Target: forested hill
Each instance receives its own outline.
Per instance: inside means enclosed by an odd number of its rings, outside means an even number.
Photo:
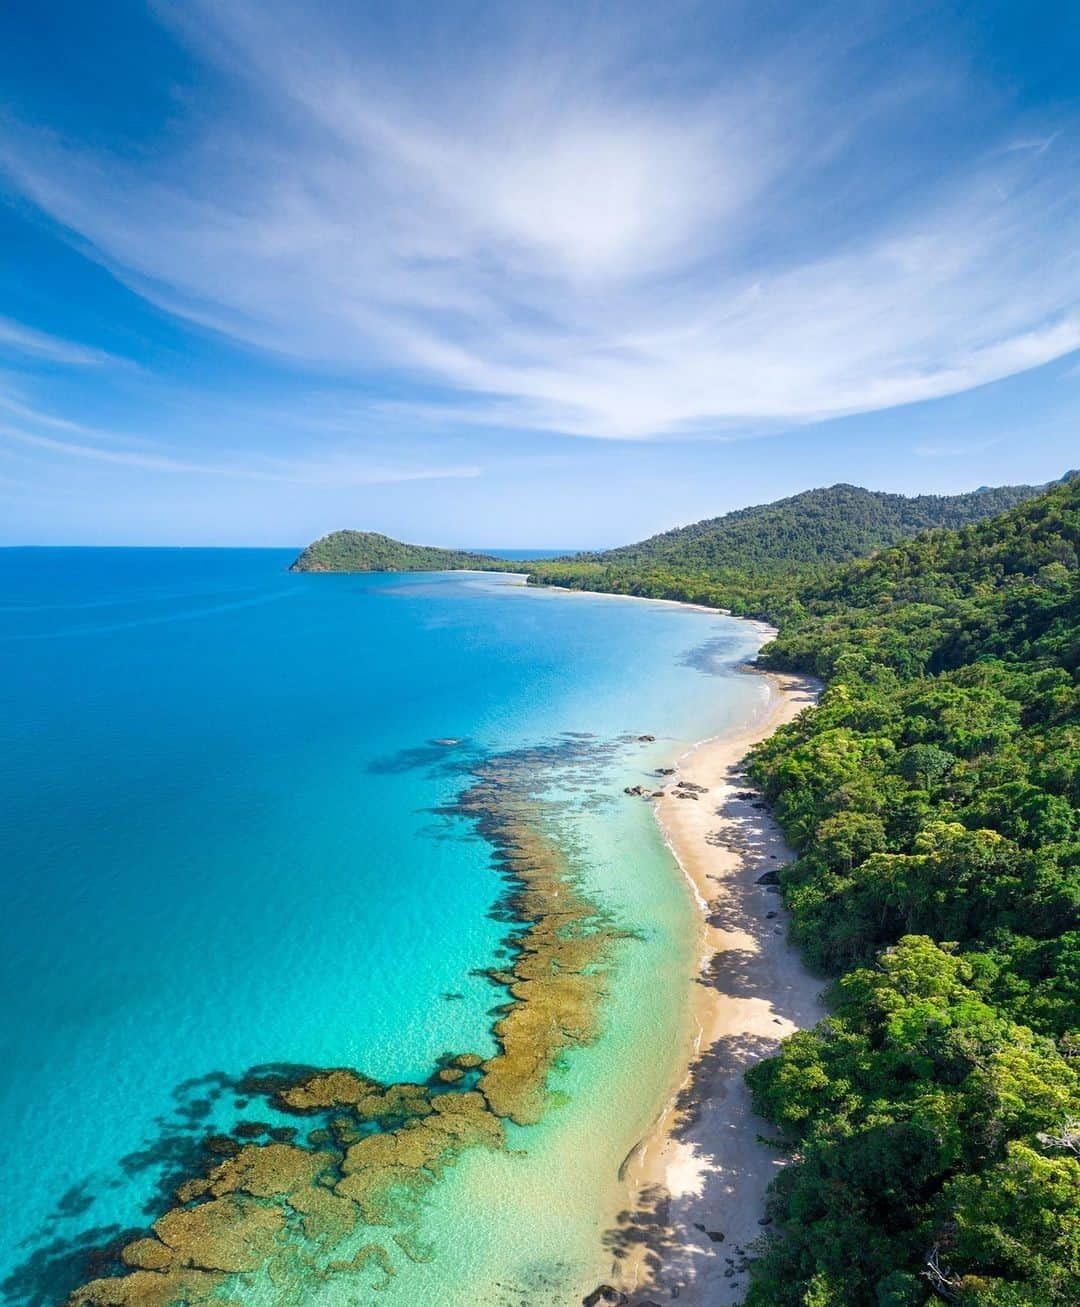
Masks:
[[[1040,493],[1041,487],[1023,485],[982,489],[954,496],[925,495],[913,497],[868,490],[857,486],[842,484],[811,490],[772,503],[746,508],[657,535],[641,542],[597,553],[577,555],[576,559],[632,566],[668,565],[695,569],[737,566],[749,573],[789,569],[792,564],[847,561],[934,527],[959,528],[1007,510]]]
[[[578,556],[612,563],[663,563],[692,567],[724,567],[736,563],[748,570],[781,569],[797,562],[844,562],[934,527],[962,527],[1000,513],[1038,494],[1043,486],[998,486],[956,495],[923,494],[912,497],[847,485],[834,485],[730,513],[611,550]]]
[[[828,678],[820,703],[756,748],[751,768],[799,855],[780,875],[795,937],[813,966],[838,978],[831,992],[832,1016],[747,1073],[757,1110],[778,1125],[794,1159],[775,1181],[767,1246],[752,1268],[751,1307],[914,1307],[948,1301],[992,1307],[1067,1307],[1080,1299],[1080,482],[1076,477],[1017,509],[961,531],[932,531],[797,593],[765,664],[811,671]]]
[[[307,547],[292,564],[290,570],[298,572],[385,572],[471,570],[507,570],[507,561],[479,553],[408,544],[377,533],[349,530],[340,530],[326,535]]]
[[[839,565],[935,527],[957,528],[986,518],[1041,494],[1046,487],[1014,486],[984,489],[961,495],[905,497],[840,484],[681,528],[636,544],[599,553],[578,555],[530,564],[530,582],[680,600],[729,609],[738,614],[778,620],[786,617],[791,600],[803,587],[831,575]]]
[[[1055,620],[1071,630],[1073,645],[1055,651],[1059,662],[1075,673],[1080,636],[1076,598],[1078,551],[1077,516],[1080,503],[1080,473],[1072,473],[1019,508],[960,531],[932,531],[831,571],[824,579],[804,583],[795,591],[795,605],[778,640],[771,645],[765,661],[827,676],[835,672],[838,659],[856,644],[861,657],[890,666],[903,675],[933,674],[976,657],[997,656],[1026,661]]]

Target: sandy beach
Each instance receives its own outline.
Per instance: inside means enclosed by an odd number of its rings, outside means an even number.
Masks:
[[[600,591],[545,583],[542,587],[533,587],[558,591],[565,594],[612,600],[628,600],[656,604],[725,616],[730,615],[730,610],[677,599],[670,599],[607,591]]]
[[[778,827],[741,775],[741,762],[749,748],[813,702],[817,687],[803,678],[769,675],[770,696],[755,722],[741,734],[704,741],[680,758],[657,806],[657,818],[701,909],[699,964],[689,1001],[686,1070],[651,1132],[627,1158],[622,1173],[632,1199],[611,1239],[621,1289],[637,1304],[677,1299],[686,1307],[738,1303],[747,1289],[746,1256],[751,1242],[762,1234],[765,1192],[783,1157],[759,1139],[772,1129],[752,1112],[742,1073],[748,1064],[772,1053],[784,1036],[815,1023],[824,1013],[819,997],[824,982],[810,974],[786,939],[785,915],[776,886],[759,880],[793,857]],[[695,798],[679,798],[678,782],[704,787]]]

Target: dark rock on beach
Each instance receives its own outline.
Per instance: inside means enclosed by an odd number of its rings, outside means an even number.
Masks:
[[[629,1302],[628,1296],[608,1284],[603,1284],[582,1300],[583,1307],[621,1307]]]

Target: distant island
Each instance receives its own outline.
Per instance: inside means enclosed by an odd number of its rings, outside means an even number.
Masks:
[[[291,565],[290,570],[296,572],[385,572],[475,570],[507,570],[508,562],[486,555],[465,551],[409,544],[378,533],[353,530],[338,530],[324,536],[307,547]]]

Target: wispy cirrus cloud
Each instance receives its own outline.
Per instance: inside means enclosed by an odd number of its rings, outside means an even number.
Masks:
[[[745,40],[737,6],[707,27],[693,6],[678,6],[662,21],[643,7],[532,10],[512,22],[504,10],[449,12],[404,29],[305,5],[194,2],[156,7],[219,86],[212,108],[190,108],[154,154],[102,153],[22,125],[0,133],[0,163],[18,188],[80,238],[131,287],[173,312],[256,346],[343,373],[439,386],[442,398],[409,404],[421,419],[607,437],[742,433],[927,400],[981,385],[1080,350],[1080,174],[1069,124],[1001,132],[983,120],[949,134],[981,89],[966,69],[923,47],[897,53],[887,72],[867,65],[862,45],[879,34],[887,10],[857,5],[854,23],[798,23],[766,45]]]
[[[0,317],[0,356],[26,357],[63,365],[81,367],[94,367],[110,364],[117,364],[123,362],[109,353],[40,331],[8,318]]]
[[[130,448],[131,439],[118,434],[115,444],[95,443],[77,439],[63,439],[0,422],[0,446],[4,441],[57,455],[149,471],[211,477],[216,479],[277,482],[291,485],[360,486],[434,480],[472,478],[482,475],[483,468],[476,465],[456,465],[394,464],[348,453],[305,459],[252,459],[249,453],[240,450],[230,459],[214,462],[206,462],[185,457],[181,453],[159,453]]]

